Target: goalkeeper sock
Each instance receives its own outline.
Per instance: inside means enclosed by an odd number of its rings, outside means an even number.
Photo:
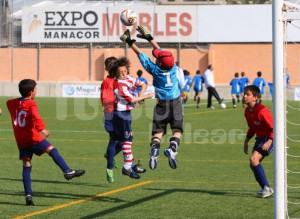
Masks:
[[[170,147],[172,151],[175,152],[177,151],[180,143],[180,139],[176,137],[171,137],[170,140],[170,144],[169,149]]]

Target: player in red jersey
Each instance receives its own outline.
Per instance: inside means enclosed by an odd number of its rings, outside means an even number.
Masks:
[[[110,183],[114,182],[113,168],[117,168],[118,167],[114,158],[114,156],[118,154],[122,149],[122,142],[115,141],[113,138],[114,131],[112,122],[114,109],[115,99],[113,88],[115,83],[117,82],[115,78],[115,73],[113,68],[119,60],[115,57],[112,56],[105,59],[105,69],[108,73],[108,75],[101,85],[101,102],[103,107],[104,113],[104,126],[105,130],[109,133],[109,142],[107,146],[107,150],[104,156],[107,160],[107,166],[106,173],[107,181]]]
[[[22,171],[23,182],[26,200],[26,205],[34,205],[32,198],[31,179],[31,168],[32,170],[31,160],[34,153],[39,156],[46,152],[51,156],[55,163],[60,167],[64,174],[65,179],[69,180],[74,177],[78,177],[84,174],[85,170],[73,170],[69,168],[67,164],[61,156],[56,148],[53,147],[41,134],[47,137],[51,134],[46,128],[46,126],[39,114],[37,105],[34,100],[37,90],[35,81],[31,79],[25,79],[19,82],[19,91],[22,97],[20,98],[12,99],[7,101],[7,107],[11,116],[14,133],[19,151],[19,159],[23,161],[23,173]]]
[[[263,168],[261,164],[264,158],[272,152],[273,148],[273,120],[272,115],[269,109],[258,102],[260,98],[260,90],[257,86],[253,85],[249,85],[244,88],[244,94],[243,98],[245,103],[247,106],[245,110],[245,117],[247,121],[248,127],[248,131],[244,143],[244,153],[248,155],[248,143],[251,138],[256,134],[256,140],[252,152],[250,159],[250,167],[255,177],[261,188],[257,193],[257,195],[263,198],[269,197],[273,194],[273,190],[270,187]]]

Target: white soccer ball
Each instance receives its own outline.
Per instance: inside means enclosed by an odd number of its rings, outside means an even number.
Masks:
[[[136,12],[130,9],[127,9],[123,11],[122,12],[120,15],[120,19],[123,25],[127,26],[131,26],[136,23],[137,19],[137,15]]]
[[[225,103],[221,103],[220,106],[223,110],[224,109],[226,108],[226,104]]]

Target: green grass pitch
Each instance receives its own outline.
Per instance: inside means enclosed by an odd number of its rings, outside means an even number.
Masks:
[[[121,169],[115,169],[115,183],[109,184],[105,176],[106,162],[103,156],[107,146],[108,136],[103,127],[103,113],[98,99],[36,98],[40,113],[46,123],[51,135],[48,139],[59,151],[71,168],[86,170],[86,174],[79,178],[75,178],[70,181],[65,180],[61,171],[47,154],[40,157],[34,156],[32,162],[32,187],[35,206],[25,206],[22,179],[22,163],[18,159],[18,151],[12,131],[11,123],[5,103],[8,98],[4,97],[0,98],[0,106],[3,110],[0,120],[1,173],[0,178],[0,218],[48,218],[181,218],[225,218],[274,218],[274,198],[261,199],[256,197],[256,192],[260,189],[249,167],[249,155],[243,154],[243,142],[247,127],[244,117],[243,109],[240,103],[237,109],[233,109],[231,103],[227,101],[227,109],[221,110],[215,102],[216,110],[206,109],[206,99],[197,110],[193,100],[189,100],[184,109],[184,132],[177,157],[178,167],[175,171],[169,167],[167,159],[163,154],[163,150],[167,148],[170,132],[164,137],[156,170],[150,170],[148,164],[150,146],[152,119],[154,100],[146,101],[143,107],[138,106],[132,113],[133,117],[132,127],[134,135],[133,146],[133,154],[136,161],[140,160],[147,172],[141,175],[141,180],[134,180],[122,175]],[[288,124],[288,135],[292,140],[288,141],[288,154],[300,156],[299,142],[299,129],[296,125]],[[300,124],[299,102],[289,102],[288,119],[296,124]],[[274,186],[273,173],[273,161],[274,157],[272,153],[263,163],[267,177],[272,187]],[[295,172],[300,171],[300,158],[294,157],[288,157],[288,169]],[[300,199],[299,189],[288,188],[288,202],[298,203]],[[300,217],[300,205],[288,203],[288,210],[291,218]],[[293,187],[299,187],[299,174],[288,174],[288,184]],[[118,154],[117,158],[119,166],[122,166],[122,155]],[[264,101],[265,105],[272,109],[272,102]],[[249,146],[251,150],[254,138]]]

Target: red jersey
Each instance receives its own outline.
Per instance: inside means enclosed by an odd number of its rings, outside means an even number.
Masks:
[[[104,108],[104,112],[112,112],[114,111],[114,107],[115,97],[113,89],[114,85],[116,82],[117,81],[113,78],[108,77],[102,82],[101,87],[101,101],[102,105]]]
[[[269,137],[273,139],[274,135],[273,130],[273,120],[272,115],[269,109],[266,107],[260,104],[256,104],[254,107],[253,111],[251,113],[248,107],[245,110],[245,115],[248,125],[249,130],[248,128],[247,136],[251,138],[255,135],[259,138],[265,137]]]
[[[17,144],[19,149],[28,147],[29,146],[34,145],[44,140],[44,137],[40,133],[41,130],[45,129],[45,124],[38,112],[38,108],[35,101],[30,99],[17,98],[13,99],[7,101],[7,107],[11,116],[14,133]]]

